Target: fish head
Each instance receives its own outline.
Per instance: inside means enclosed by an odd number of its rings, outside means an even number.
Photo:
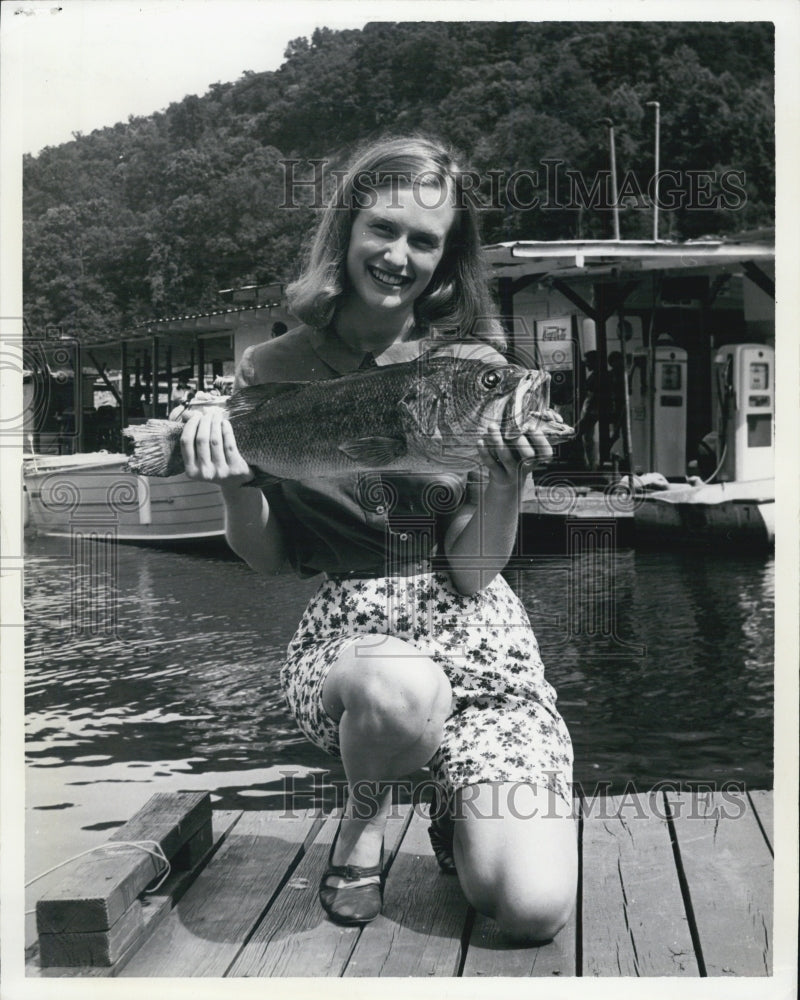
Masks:
[[[404,398],[401,405],[405,419],[406,434],[415,451],[424,453],[446,464],[447,460],[476,459],[478,442],[485,434],[490,423],[498,424],[504,437],[512,440],[537,426],[547,434],[551,420],[571,431],[549,407],[550,376],[546,371],[531,370],[512,364],[499,364],[486,360],[433,357],[422,364],[413,388]]]

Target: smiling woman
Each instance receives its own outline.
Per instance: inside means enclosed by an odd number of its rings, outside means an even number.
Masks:
[[[404,266],[434,267],[427,283],[417,282],[404,296],[405,322],[424,332],[428,326],[457,330],[462,337],[474,337],[502,347],[505,340],[489,290],[475,211],[468,192],[473,180],[444,147],[415,136],[381,141],[357,153],[336,195],[321,219],[305,269],[290,289],[293,313],[312,327],[324,328],[348,302],[347,292],[352,286],[351,253],[355,253],[354,244],[375,238],[373,264],[389,274],[407,273],[396,262],[402,258]],[[408,262],[401,256],[407,240],[411,258]],[[397,232],[401,222],[406,231]],[[362,222],[378,228],[370,230]]]
[[[322,907],[339,924],[364,924],[379,914],[383,897],[383,842],[393,782],[428,764],[438,791],[431,840],[443,869],[457,873],[467,899],[515,939],[548,940],[567,920],[576,897],[577,855],[571,791],[572,747],[523,605],[501,575],[516,537],[522,481],[534,465],[553,456],[540,425],[490,416],[481,425],[475,453],[484,471],[413,474],[377,468],[328,479],[281,480],[261,491],[245,487],[254,479],[229,421],[214,410],[188,418],[181,441],[187,475],[219,483],[226,506],[226,532],[230,547],[258,572],[326,573],[297,626],[281,671],[282,689],[298,726],[314,744],[342,759],[351,795],[318,891]],[[474,208],[461,186],[464,175],[451,154],[437,143],[412,137],[378,142],[357,156],[320,223],[303,276],[288,290],[291,308],[306,324],[244,352],[237,375],[237,387],[290,379],[317,382],[364,368],[420,359],[411,387],[396,406],[408,415],[422,392],[423,372],[441,366],[440,353],[477,363],[484,391],[495,391],[514,370],[490,343],[502,340],[489,295]],[[437,388],[428,408],[438,419],[423,422],[431,439],[461,386],[455,375]],[[521,817],[513,807],[514,792],[521,784],[539,795],[540,813]],[[349,388],[361,381],[352,377],[338,382],[351,410],[364,405]],[[322,412],[310,405],[300,418],[312,431]],[[366,409],[369,433],[379,434],[377,408]],[[444,433],[461,440],[462,428],[448,416]]]

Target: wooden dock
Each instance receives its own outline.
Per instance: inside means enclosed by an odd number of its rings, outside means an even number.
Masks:
[[[767,976],[772,975],[773,832],[771,791],[698,793],[657,792],[575,802],[579,818],[580,869],[577,904],[571,921],[550,944],[521,948],[501,938],[492,922],[470,909],[455,877],[440,874],[428,842],[425,809],[396,805],[385,838],[387,875],[384,913],[364,928],[342,928],[329,921],[317,902],[317,885],[324,869],[339,815],[313,812],[213,812],[213,841],[192,871],[174,871],[162,888],[135,901],[144,929],[109,966],[41,967],[38,943],[27,955],[27,976],[207,977],[574,977],[680,977]],[[196,845],[201,835],[184,822],[185,833]]]

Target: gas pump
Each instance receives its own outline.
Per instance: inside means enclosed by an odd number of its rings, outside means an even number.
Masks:
[[[714,421],[717,434],[717,453],[718,463],[716,478],[718,482],[743,481],[770,478],[774,475],[774,350],[766,345],[754,344],[738,344],[720,348],[714,359],[714,385],[713,389]]]
[[[667,478],[682,479],[686,472],[687,390],[687,352],[673,343],[668,337],[661,337],[654,348],[653,385],[649,379],[649,359],[646,351],[639,350],[633,355],[629,383],[632,453],[636,473],[655,471]]]

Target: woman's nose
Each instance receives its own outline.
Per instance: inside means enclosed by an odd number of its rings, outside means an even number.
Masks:
[[[384,258],[386,262],[398,268],[402,268],[405,265],[407,257],[407,243],[405,237],[399,236],[386,245],[384,252]]]

